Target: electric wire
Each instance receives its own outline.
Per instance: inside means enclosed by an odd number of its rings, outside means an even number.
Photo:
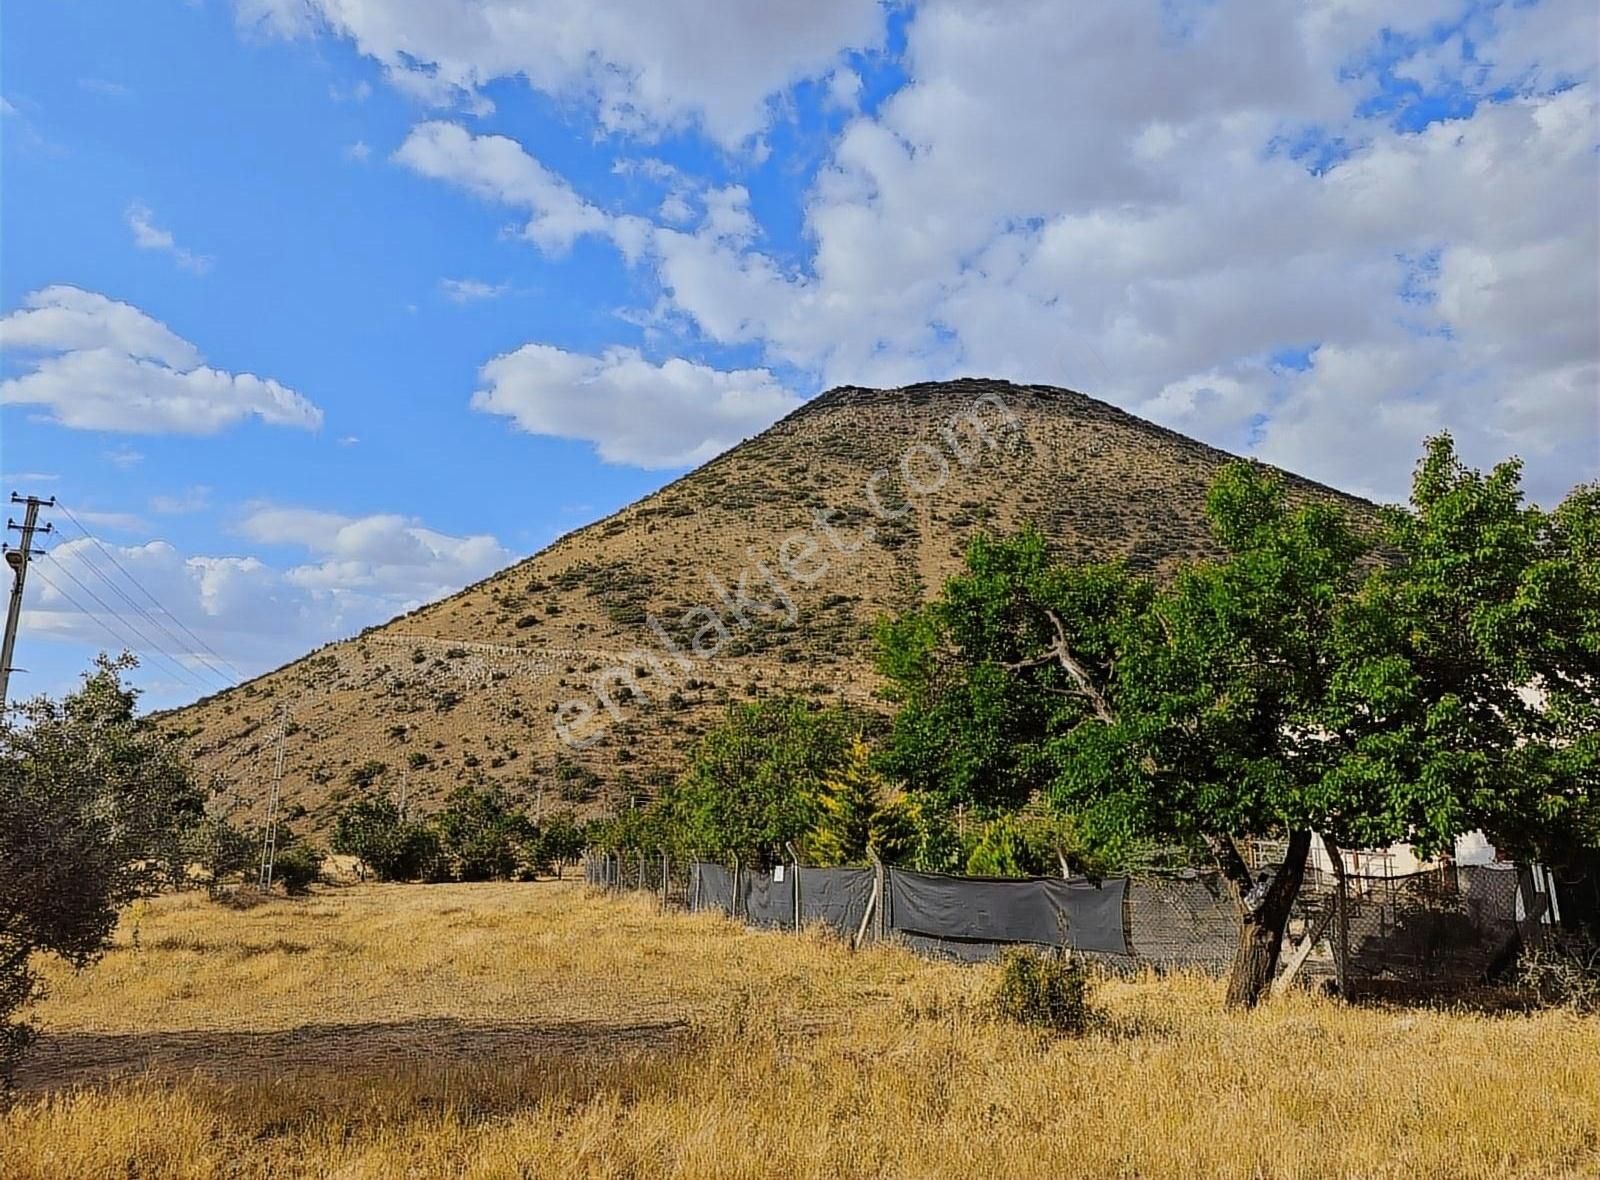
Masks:
[[[235,684],[247,678],[242,673],[189,628],[176,614],[157,599],[115,556],[94,534],[89,531],[69,508],[58,501],[57,505],[81,533],[90,540],[111,563],[159,610],[166,615],[196,644],[230,673],[231,677],[219,672]],[[174,634],[173,639],[181,644]]]
[[[171,656],[158,644],[152,641],[141,629],[110,605],[73,573],[71,569],[57,559],[52,562],[54,568],[61,572],[110,615],[140,639],[142,643],[129,645],[136,648],[142,648],[165,661],[167,665],[177,670],[180,676],[199,686],[203,692],[210,693],[213,687]],[[59,590],[47,577],[46,582]],[[54,554],[45,554],[41,556],[54,558]],[[81,605],[74,603],[82,611]]]

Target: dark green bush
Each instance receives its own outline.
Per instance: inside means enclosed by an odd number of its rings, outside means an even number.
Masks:
[[[303,893],[319,879],[324,856],[321,851],[302,841],[297,840],[279,849],[273,862],[273,880],[281,885],[287,894],[296,895]]]
[[[1082,1035],[1094,1016],[1089,1002],[1087,973],[1081,960],[1066,955],[1029,948],[1015,948],[1006,952],[1000,961],[999,972],[991,998],[993,1009],[1001,1018],[1026,1026],[1066,1035]]]

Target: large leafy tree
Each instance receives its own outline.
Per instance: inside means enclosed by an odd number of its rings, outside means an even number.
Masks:
[[[1065,569],[1052,563],[1036,535],[978,542],[940,600],[885,630],[882,663],[900,705],[888,761],[923,789],[1001,812],[1037,789],[1099,833],[1205,843],[1235,889],[1243,932],[1228,991],[1230,1004],[1254,1004],[1272,975],[1314,830],[1335,847],[1410,841],[1431,852],[1478,826],[1543,856],[1596,842],[1596,492],[1581,488],[1549,514],[1523,503],[1514,462],[1482,477],[1460,465],[1447,438],[1431,441],[1409,509],[1394,509],[1365,537],[1327,502],[1290,503],[1279,480],[1263,468],[1239,463],[1222,471],[1208,498],[1208,513],[1225,558],[1187,567],[1162,588],[1106,565]],[[1253,835],[1286,839],[1284,867],[1266,879],[1252,879],[1240,843]]]
[[[768,865],[782,860],[786,843],[800,841],[816,824],[824,781],[843,764],[851,729],[850,720],[842,711],[814,707],[799,697],[779,697],[732,705],[723,720],[703,736],[685,773],[666,796],[665,810],[690,846],[702,851],[735,855],[749,865]]]
[[[40,696],[0,717],[0,1073],[26,1042],[27,1031],[7,1018],[38,989],[29,961],[35,953],[55,953],[76,966],[87,965],[105,949],[121,906],[172,881],[185,863],[185,835],[202,817],[204,799],[174,738],[135,714],[136,692],[122,683],[120,674],[135,663],[127,655],[114,660],[101,656],[78,690],[57,701]]]
[[[1560,863],[1600,846],[1600,486],[1582,485],[1549,512],[1523,501],[1520,462],[1510,459],[1484,474],[1462,465],[1448,435],[1432,439],[1415,475],[1410,507],[1388,513],[1384,538],[1390,559],[1371,575],[1340,618],[1340,667],[1321,723],[1344,738],[1331,788],[1362,818],[1345,833],[1355,843],[1369,843],[1401,826],[1426,849],[1440,848],[1460,830],[1484,829],[1505,852]]]

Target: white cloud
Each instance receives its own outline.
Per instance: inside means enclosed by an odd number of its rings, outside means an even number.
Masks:
[[[461,304],[497,298],[510,290],[510,283],[489,284],[480,280],[444,278],[440,280],[440,286],[445,298],[454,303]]]
[[[212,257],[193,253],[177,244],[172,233],[155,225],[153,212],[144,204],[136,203],[127,208],[125,218],[133,234],[135,245],[140,249],[161,251],[171,254],[179,266],[197,274],[205,274],[215,262]]]
[[[176,495],[156,495],[151,497],[149,503],[151,511],[164,515],[185,515],[202,511],[210,505],[211,488],[204,485],[193,485]]]
[[[371,153],[371,147],[363,140],[358,140],[344,148],[344,154],[347,159],[357,163],[364,163],[369,160]]]
[[[310,551],[318,560],[290,568],[283,574],[288,583],[315,593],[374,596],[415,604],[445,595],[508,564],[514,557],[490,535],[456,537],[427,528],[418,521],[389,513],[355,517],[311,509],[262,505],[254,507],[239,524],[243,536],[264,544],[300,546]]]
[[[187,555],[165,540],[126,546],[105,542],[115,565],[88,539],[62,542],[32,568],[41,576],[29,578],[23,629],[29,634],[105,647],[122,640],[146,657],[146,673],[171,675],[149,649],[161,648],[215,688],[216,677],[205,672],[207,646],[248,676],[263,671],[318,645],[388,619],[482,578],[515,559],[490,536],[450,536],[397,516],[352,517],[300,509],[258,507],[245,517],[243,532],[257,541],[309,551],[311,561],[279,567],[251,554]],[[148,606],[140,592],[121,580],[119,564],[165,608],[149,608],[161,626],[125,606],[101,578],[103,572],[134,599]],[[95,602],[83,587],[93,589],[104,605]],[[193,642],[185,627],[204,643]]]
[[[614,348],[595,358],[544,345],[530,344],[485,363],[479,375],[484,385],[471,400],[475,409],[507,416],[527,432],[591,442],[604,461],[656,468],[683,466],[702,462],[760,430],[802,403],[763,369],[723,371],[678,358],[656,365],[632,349]]]
[[[877,0],[811,0],[802,4],[762,4],[739,0],[697,0],[689,6],[638,0],[234,0],[241,20],[290,37],[324,31],[348,40],[382,65],[391,81],[427,102],[488,105],[479,88],[499,78],[520,78],[542,92],[588,104],[605,130],[654,133],[696,125],[724,146],[736,146],[767,124],[769,99],[799,81],[828,74],[845,50],[874,48],[884,40],[885,16]]]
[[[529,211],[532,216],[521,233],[552,254],[565,250],[581,234],[604,231],[607,217],[575,194],[565,181],[549,171],[511,139],[501,136],[475,136],[457,124],[436,121],[417,125],[397,151],[394,159],[422,175],[459,184],[482,198]]]
[[[682,317],[710,341],[759,346],[770,360],[813,372],[820,384],[889,384],[972,372],[1077,386],[1217,443],[1285,462],[1313,476],[1388,496],[1402,494],[1423,432],[1450,427],[1475,462],[1520,450],[1530,461],[1530,486],[1546,498],[1600,469],[1600,226],[1593,201],[1600,174],[1595,8],[1565,1],[1497,10],[1468,29],[1481,66],[1444,51],[1417,69],[1478,91],[1510,84],[1512,96],[1413,134],[1355,112],[1381,85],[1365,62],[1385,25],[1426,44],[1430,29],[1456,16],[1455,3],[1258,5],[1232,0],[1205,6],[1022,3],[985,7],[931,0],[908,26],[906,87],[843,129],[806,200],[804,229],[812,251],[799,267],[766,253],[715,216],[691,232],[624,217],[611,230],[624,255],[649,267],[664,297],[657,316]],[[1344,142],[1321,170],[1289,148]],[[1272,363],[1279,352],[1309,349],[1308,371]]]
[[[322,423],[321,411],[301,395],[273,380],[246,373],[234,374],[203,365],[200,351],[158,321],[131,305],[70,286],[50,286],[27,295],[23,307],[0,320],[0,346],[14,359],[25,356],[28,372],[0,383],[0,404],[44,406],[56,423],[73,428],[138,433],[212,434],[250,416],[272,425],[316,429]]]

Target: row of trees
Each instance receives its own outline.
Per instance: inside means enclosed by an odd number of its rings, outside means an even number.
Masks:
[[[332,851],[355,857],[361,877],[369,873],[382,881],[478,881],[529,877],[561,871],[580,857],[588,836],[570,812],[556,813],[538,824],[514,805],[500,788],[470,784],[454,791],[441,810],[424,819],[408,817],[389,796],[373,793],[357,799],[338,811],[331,840]]]
[[[822,862],[859,860],[869,845],[887,860],[989,873],[1040,871],[1057,863],[1110,872],[1152,845],[1209,855],[1234,888],[1243,932],[1227,995],[1231,1005],[1253,1005],[1271,980],[1313,832],[1334,849],[1410,842],[1426,855],[1450,850],[1457,836],[1481,829],[1513,855],[1561,863],[1600,847],[1600,486],[1580,486],[1552,511],[1525,503],[1516,460],[1483,474],[1465,467],[1447,436],[1429,441],[1408,506],[1354,518],[1325,499],[1291,497],[1276,474],[1245,462],[1226,467],[1211,489],[1206,509],[1223,558],[1189,565],[1161,583],[1114,564],[1062,565],[1037,533],[977,540],[939,598],[882,626],[878,658],[895,715],[883,734],[861,719],[788,699],[740,705],[702,743],[686,775],[648,810],[619,817],[597,836],[609,844],[733,853],[750,863],[772,862],[791,841]],[[1252,879],[1242,847],[1251,837],[1286,840],[1286,864],[1268,882]]]

